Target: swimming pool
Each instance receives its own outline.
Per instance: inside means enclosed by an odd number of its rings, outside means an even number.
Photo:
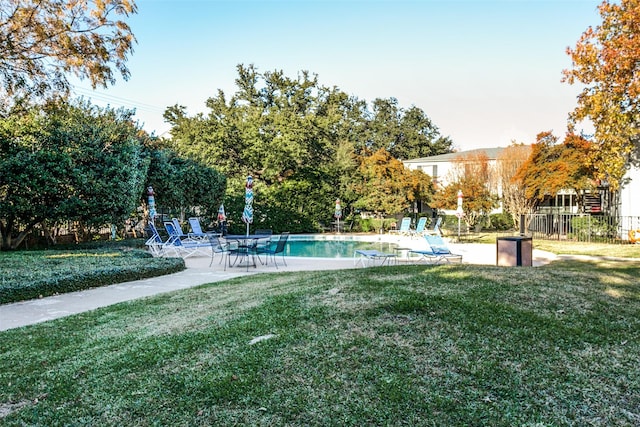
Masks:
[[[355,250],[364,249],[376,249],[380,251],[393,253],[394,249],[398,244],[378,241],[373,242],[369,241],[344,239],[338,240],[317,240],[291,239],[286,244],[284,256],[301,257],[324,258],[353,258]]]

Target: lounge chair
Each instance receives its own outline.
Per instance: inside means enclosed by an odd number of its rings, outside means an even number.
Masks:
[[[178,218],[172,218],[172,220],[171,220],[174,225],[175,228],[181,239],[182,238],[183,239],[188,237],[184,232],[182,228],[181,224]]]
[[[181,232],[177,229],[172,221],[165,221],[164,224],[166,230],[169,236],[168,240],[163,245],[163,249],[166,253],[171,252],[178,256],[185,258],[199,253],[207,256],[210,245],[209,241],[200,240],[184,239],[181,238]]]
[[[188,219],[192,231],[188,234],[188,238],[195,240],[203,240],[207,239],[207,233],[203,232],[203,231],[198,218],[196,217],[192,217]]]
[[[427,221],[427,217],[420,217],[416,226],[416,229],[411,232],[412,235],[419,235],[417,236],[424,234]]]
[[[438,217],[434,224],[433,228],[429,229],[426,229],[423,234],[442,235],[440,227],[441,227],[442,221],[442,217]]]
[[[354,265],[357,266],[359,265],[363,267],[372,266],[379,262],[378,266],[390,265],[391,260],[396,260],[396,254],[392,254],[381,252],[377,250],[354,250]]]
[[[401,222],[400,227],[398,230],[390,230],[390,232],[401,234],[406,234],[406,235],[410,234],[411,217],[404,217]]]
[[[149,222],[148,225],[150,235],[148,239],[145,244],[149,249],[150,253],[155,257],[157,256],[161,256],[163,252],[164,242],[159,234],[155,225],[151,222]]]
[[[268,264],[268,258],[270,255],[277,269],[278,265],[275,257],[278,253],[282,255],[282,259],[285,266],[287,265],[284,255],[286,244],[289,237],[289,232],[282,232],[280,236],[274,249],[271,249],[267,246],[262,247],[258,246],[257,251],[258,254],[264,254],[268,257],[266,261]]]
[[[429,247],[430,248],[422,250],[414,249],[409,251],[410,254],[415,254],[419,256],[419,261],[424,261],[435,264],[439,263],[443,261],[449,263],[453,260],[455,260],[461,263],[462,261],[462,255],[452,253],[440,235],[424,235],[425,239]]]

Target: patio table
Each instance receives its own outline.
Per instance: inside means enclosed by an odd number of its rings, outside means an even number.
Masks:
[[[235,248],[230,244],[229,254],[235,254],[236,256],[232,264],[229,258],[229,266],[246,266],[248,270],[249,265],[251,265],[255,268],[257,267],[256,258],[257,256],[259,260],[257,248],[259,240],[270,240],[270,236],[261,234],[252,234],[248,235],[226,235],[224,237],[228,242],[236,242]],[[244,259],[247,263],[238,262],[239,259]]]

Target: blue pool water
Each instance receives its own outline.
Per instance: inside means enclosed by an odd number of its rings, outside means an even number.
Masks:
[[[303,240],[301,241],[288,241],[285,250],[285,256],[323,258],[353,258],[355,250],[362,249],[376,249],[380,251],[393,253],[394,248],[398,245],[388,243],[355,241],[349,240],[332,240],[328,241],[318,240]]]

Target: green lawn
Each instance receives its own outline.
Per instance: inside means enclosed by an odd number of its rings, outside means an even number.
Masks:
[[[589,242],[577,242],[562,240],[546,240],[533,238],[534,248],[547,251],[558,254],[582,255],[608,257],[633,258],[640,258],[640,244],[613,244]],[[504,233],[486,232],[480,232],[474,239],[465,238],[461,239],[463,243],[468,241],[478,243],[496,244],[496,238],[506,235]],[[454,243],[458,238],[454,234],[450,234],[449,237]],[[512,233],[514,236],[518,233]]]
[[[558,254],[582,255],[593,256],[628,258],[640,258],[640,244],[617,244],[595,243],[581,243],[553,240],[540,240],[538,239],[534,241],[534,248],[544,250]]]
[[[291,425],[560,426],[564,425],[635,426],[640,425],[640,261],[570,262],[535,268],[501,268],[489,266],[405,266],[338,271],[282,273],[255,275],[121,304],[54,321],[0,333],[0,425],[128,425]]]

